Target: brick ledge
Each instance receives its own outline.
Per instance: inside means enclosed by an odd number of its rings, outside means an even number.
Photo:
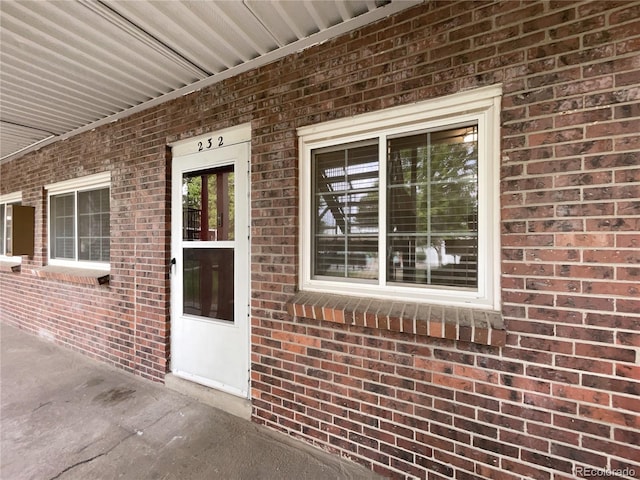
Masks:
[[[21,264],[20,262],[5,260],[0,260],[0,272],[9,272],[16,273],[21,271]]]
[[[287,304],[288,313],[295,317],[301,317],[343,324],[359,326],[432,337],[469,342],[493,346],[503,346],[506,342],[506,332],[501,313],[463,307],[448,307],[412,302],[365,298],[313,292],[299,292]]]
[[[67,267],[49,265],[32,271],[37,277],[42,278],[58,280],[76,284],[89,285],[104,285],[109,283],[110,277],[109,271],[90,269]]]

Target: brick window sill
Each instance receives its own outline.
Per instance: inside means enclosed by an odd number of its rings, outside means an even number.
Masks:
[[[288,313],[295,317],[301,317],[343,324],[359,326],[445,339],[461,341],[493,346],[503,346],[506,342],[506,332],[501,313],[462,307],[446,307],[412,302],[371,299],[312,292],[300,292],[287,303]]]
[[[33,269],[33,274],[40,278],[50,279],[62,281],[70,283],[85,285],[108,285],[110,278],[110,271],[101,270],[56,266],[49,265],[38,269]]]
[[[7,260],[1,260],[0,263],[0,272],[6,272],[15,273],[20,272],[21,268],[21,263],[19,262]]]

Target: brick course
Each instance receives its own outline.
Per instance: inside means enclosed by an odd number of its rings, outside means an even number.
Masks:
[[[0,271],[2,320],[146,377],[162,382],[169,360],[170,163],[166,143],[247,122],[252,124],[251,225],[252,406],[253,420],[363,464],[389,477],[570,479],[580,467],[604,470],[629,468],[640,476],[639,420],[640,240],[640,27],[637,2],[494,2],[432,1],[213,86],[52,145],[0,166],[1,193],[22,190],[24,204],[36,206],[36,255],[24,258],[21,272]],[[364,326],[323,320],[321,315],[291,315],[286,306],[296,294],[298,267],[298,176],[297,127],[423,100],[495,83],[503,83],[501,174],[502,311],[507,335],[502,347],[429,336]],[[103,171],[111,170],[111,277],[108,285],[88,285],[30,274],[46,263],[46,196],[43,185]]]

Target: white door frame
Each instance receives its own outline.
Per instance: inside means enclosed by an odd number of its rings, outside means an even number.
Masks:
[[[251,333],[250,310],[250,177],[250,123],[241,126],[214,132],[171,144],[172,152],[172,176],[171,207],[172,211],[171,232],[171,257],[176,260],[176,264],[171,266],[171,358],[170,367],[173,375],[245,398],[250,398],[250,343]],[[190,339],[185,336],[185,316],[182,311],[183,291],[182,265],[183,245],[182,233],[181,192],[182,176],[184,172],[221,166],[230,163],[211,163],[211,159],[219,158],[230,151],[240,153],[234,163],[236,186],[240,181],[246,192],[246,198],[241,202],[236,198],[236,232],[243,232],[244,238],[235,237],[234,274],[236,304],[241,303],[234,308],[235,321],[231,324],[221,321],[189,318],[191,335],[199,329],[215,329],[222,335],[230,335],[234,342],[243,342],[243,344],[233,343],[239,350],[239,359],[236,367],[245,373],[246,377],[239,378],[236,384],[182,370],[185,365],[199,363],[198,359],[182,360],[192,354],[184,343]],[[181,160],[189,166],[185,169],[180,168]],[[220,362],[213,362],[219,365],[215,368],[222,372]],[[245,283],[239,291],[238,284]],[[199,247],[195,243],[192,247]]]

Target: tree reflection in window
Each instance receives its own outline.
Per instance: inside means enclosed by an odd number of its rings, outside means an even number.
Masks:
[[[459,286],[477,286],[477,246],[478,184],[477,127],[473,126],[393,138],[388,141],[387,234],[387,276],[389,281],[402,283]]]
[[[349,278],[359,281],[376,281],[379,277],[379,259],[384,257],[387,283],[436,285],[477,288],[478,212],[478,130],[476,125],[423,132],[387,138],[386,147],[386,209],[379,212],[380,165],[377,140],[313,151],[313,210],[315,214],[312,239],[313,277]],[[386,252],[380,253],[379,225],[386,221]]]

